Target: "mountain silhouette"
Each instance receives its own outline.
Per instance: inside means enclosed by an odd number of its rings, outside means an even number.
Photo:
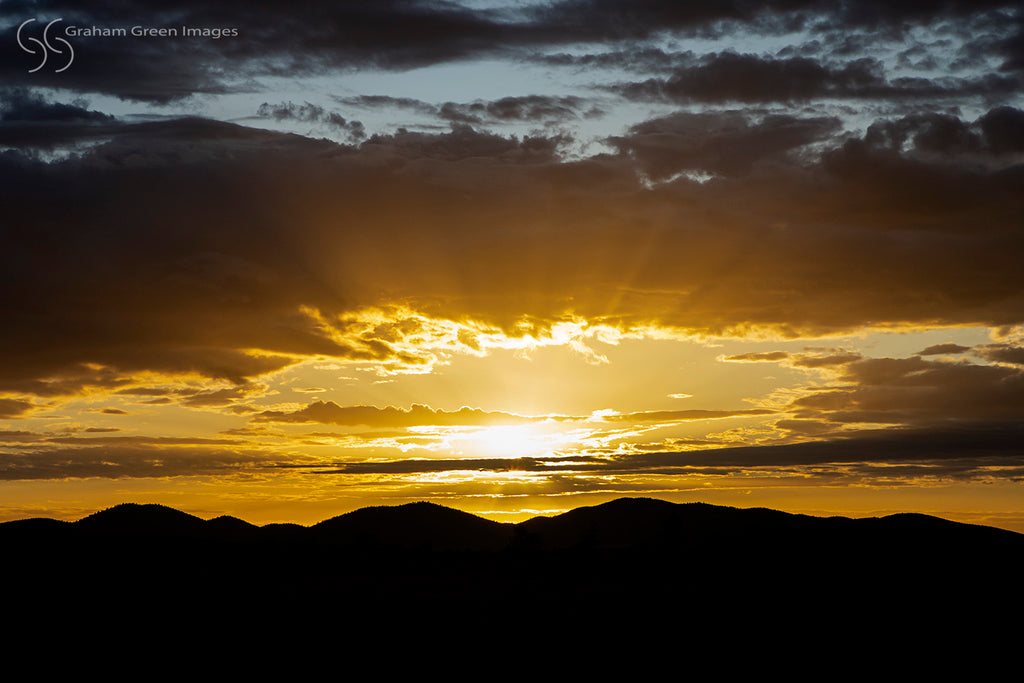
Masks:
[[[379,546],[441,551],[446,550],[495,551],[507,546],[512,534],[511,525],[495,522],[467,513],[427,502],[419,502],[389,507],[384,506],[363,508],[319,523],[312,527],[314,537],[326,542],[350,544],[359,543]]]
[[[112,537],[187,536],[202,535],[209,524],[200,518],[163,505],[124,503],[95,513],[84,518],[75,523],[76,528],[85,534],[99,535]]]
[[[1024,547],[1024,534],[991,527],[960,523],[922,514],[902,513],[879,518],[816,517],[762,508],[743,509],[699,503],[674,503],[648,498],[624,498],[594,506],[582,507],[551,517],[540,516],[515,524],[497,522],[429,502],[363,508],[308,526],[287,523],[256,526],[235,517],[222,516],[207,520],[163,505],[124,503],[71,522],[39,518],[0,522],[0,544],[47,542],[58,539],[185,540],[256,543],[281,540],[297,545],[372,548],[427,553],[452,551],[473,552],[648,551],[687,552],[702,548],[784,548],[852,549],[870,553],[873,547],[889,553],[947,552],[950,548],[1012,554]]]
[[[431,503],[363,508],[307,527],[295,524],[254,525],[227,515],[207,520],[160,505],[122,504],[73,522],[31,518],[0,524],[1,577],[5,586],[17,586],[5,603],[11,613],[34,616],[73,610],[121,626],[127,615],[149,625],[162,614],[207,614],[215,608],[217,619],[199,625],[212,630],[218,624],[245,632],[256,624],[300,627],[321,622],[315,615],[338,615],[349,628],[410,629],[421,635],[445,628],[485,632],[535,628],[539,618],[579,630],[660,623],[673,614],[676,632],[702,638],[709,628],[732,628],[737,619],[770,631],[776,614],[799,615],[805,625],[825,622],[842,629],[883,611],[897,610],[900,618],[874,628],[948,629],[949,607],[955,604],[961,624],[992,624],[993,615],[1021,607],[1015,586],[1024,563],[1024,534],[914,514],[861,519],[812,517],[759,508],[745,509],[633,497],[513,524],[496,522]]]

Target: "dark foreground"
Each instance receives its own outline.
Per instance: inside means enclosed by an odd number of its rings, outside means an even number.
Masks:
[[[791,628],[801,638],[869,629],[877,633],[969,631],[1020,634],[1021,570],[1024,565],[1024,534],[910,514],[868,519],[817,518],[763,509],[742,509],[641,499],[624,499],[518,524],[502,524],[429,503],[363,509],[307,527],[292,525],[255,526],[228,516],[206,521],[160,505],[120,505],[72,523],[38,518],[0,524],[0,546],[6,622],[81,633],[108,628],[183,628],[192,633],[279,638],[282,634],[329,637],[436,638],[441,633],[480,639],[499,634],[545,639],[554,634],[601,633],[610,643],[623,639],[701,637],[716,632],[730,639],[756,633],[779,639],[778,629]]]

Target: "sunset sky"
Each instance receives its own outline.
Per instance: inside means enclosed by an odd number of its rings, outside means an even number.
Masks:
[[[76,2],[0,0],[0,518],[77,518],[121,502],[156,502],[204,517],[229,514],[254,522],[314,522],[364,506],[428,500],[507,522],[632,495],[850,517],[912,511],[1024,531],[1024,9],[1021,1],[803,0],[569,0],[545,2],[358,0],[180,2],[149,0]]]

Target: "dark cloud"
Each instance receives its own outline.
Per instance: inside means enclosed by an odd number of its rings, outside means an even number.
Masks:
[[[819,368],[828,368],[833,366],[844,365],[862,358],[861,354],[845,351],[841,349],[806,349],[812,353],[793,353],[780,351],[764,352],[754,352],[722,357],[721,360],[729,362],[777,362],[784,361],[788,366],[814,369]]]
[[[538,63],[552,66],[571,67],[581,70],[586,69],[620,69],[647,73],[663,71],[670,72],[676,67],[693,63],[695,54],[691,51],[679,52],[668,52],[659,48],[648,47],[629,50],[616,50],[594,54],[575,55],[567,53],[532,55],[531,60]]]
[[[134,386],[116,390],[114,394],[119,396],[142,397],[154,396],[159,398],[142,401],[147,404],[160,404],[177,403],[184,406],[191,407],[224,406],[263,393],[266,389],[266,385],[242,381],[231,386],[217,389],[199,388],[194,386],[180,387],[172,387]],[[113,414],[128,414],[124,411],[113,409],[105,409],[101,412]]]
[[[31,410],[35,406],[29,401],[20,399],[4,398],[0,398],[0,419],[15,419],[23,416]]]
[[[166,103],[197,93],[225,93],[251,75],[301,74],[362,66],[407,68],[470,56],[533,40],[527,31],[451,3],[411,2],[404,0],[385,0],[369,4],[356,0],[333,2],[318,0],[298,7],[282,2],[255,3],[230,0],[212,5],[181,5],[168,12],[168,5],[148,0],[91,3],[87,6],[60,0],[41,0],[23,13],[31,17],[63,17],[65,26],[129,29],[134,26],[178,31],[180,35],[167,37],[101,36],[67,36],[75,50],[75,62],[65,73],[25,73],[36,64],[18,47],[14,36],[23,15],[5,7],[9,27],[0,36],[0,82],[27,84],[101,92],[127,99]],[[182,27],[229,30],[219,38],[181,36]]]
[[[316,123],[321,123],[338,130],[346,132],[350,141],[357,141],[365,137],[365,128],[360,121],[351,121],[347,120],[337,112],[329,112],[322,107],[308,102],[299,105],[289,102],[272,105],[265,102],[257,108],[257,117],[272,119],[279,121],[292,121]]]
[[[421,426],[456,426],[517,425],[540,421],[547,418],[534,418],[500,412],[491,412],[465,407],[453,412],[433,409],[426,405],[413,404],[408,410],[394,407],[379,408],[372,406],[340,406],[332,401],[317,401],[300,410],[292,412],[265,411],[253,417],[256,422],[315,423],[386,428]]]
[[[335,146],[228,125],[189,121],[123,126],[119,136],[84,158],[57,165],[33,164],[0,169],[7,182],[4,203],[10,224],[25,227],[8,235],[12,249],[27,260],[11,266],[0,278],[9,294],[3,306],[11,324],[25,325],[21,335],[3,335],[2,352],[18,356],[22,362],[5,366],[0,383],[17,390],[46,395],[72,392],[83,386],[117,387],[119,375],[145,369],[175,373],[191,372],[241,383],[246,377],[282,368],[294,362],[291,356],[242,349],[274,349],[335,355],[344,347],[367,360],[396,355],[384,342],[353,340],[351,345],[335,343],[318,331],[318,322],[302,314],[295,299],[282,288],[282,261],[266,249],[285,237],[283,221],[270,228],[258,205],[259,184],[277,185],[273,165],[246,165],[261,156],[270,161],[277,140],[277,162],[286,165],[306,145],[332,151]],[[300,276],[299,288],[322,292],[306,301],[314,306],[318,297],[335,298],[310,276]],[[245,326],[266,330],[265,341],[225,342],[237,333],[249,338]],[[43,322],[33,312],[35,305],[54,305],[52,319]],[[249,159],[238,164],[219,155],[233,149]],[[228,179],[236,170],[249,177],[241,183]],[[294,262],[294,276],[305,269]],[[58,280],[77,284],[70,288],[58,284]],[[273,320],[277,305],[281,316]]]
[[[482,161],[503,160],[511,162],[534,161],[554,161],[557,145],[564,141],[561,137],[550,138],[525,136],[521,141],[514,137],[510,138],[478,131],[466,124],[453,124],[450,132],[441,134],[409,132],[403,129],[393,135],[375,135],[368,139],[365,147],[372,146],[372,151],[390,154],[397,153],[408,159],[425,158],[449,161],[459,161],[477,158]]]
[[[51,101],[38,92],[23,88],[0,89],[0,146],[28,148],[36,147],[50,149],[61,145],[106,137],[120,128],[112,116],[88,108],[84,100],[70,104]]]
[[[523,121],[538,124],[555,124],[582,118],[601,115],[604,111],[584,98],[572,96],[524,95],[506,97],[491,101],[481,100],[463,103],[447,102],[437,105],[416,99],[379,96],[335,97],[335,100],[345,105],[370,109],[397,108],[435,117],[456,125],[498,124]],[[274,114],[279,118],[295,118],[314,105],[307,105],[298,112],[294,104],[279,112],[265,104],[261,109],[262,115]]]
[[[918,77],[887,78],[883,63],[873,58],[860,58],[836,66],[803,56],[782,58],[724,52],[703,56],[696,63],[676,68],[670,77],[616,86],[612,89],[631,99],[721,103],[726,102],[760,103],[777,102],[798,103],[820,98],[865,99],[952,98],[968,95],[1003,96],[1021,91],[1022,83],[1017,77],[991,74],[980,78],[931,80]]]
[[[977,125],[981,131],[984,146],[994,154],[1015,153],[1024,152],[1024,111],[1007,106],[1002,106],[990,111],[977,120]]]
[[[650,411],[606,416],[602,419],[613,422],[668,422],[719,419],[735,417],[760,416],[774,414],[773,410],[759,409],[735,410],[712,410],[692,409],[690,410],[662,411]]]
[[[1001,68],[1006,71],[1011,71],[1024,72],[1024,18],[1019,9],[1015,18],[1016,32],[1011,36],[1000,42],[998,46],[1006,58]]]
[[[780,59],[728,52],[705,56],[695,65],[678,68],[669,78],[662,80],[655,79],[622,87],[621,92],[628,97],[643,99],[663,99],[681,101],[731,102],[789,102],[821,97],[859,97],[885,87],[885,80],[881,64],[875,60],[861,59],[839,67],[829,67],[805,56]]]
[[[89,110],[84,102],[69,104],[49,101],[40,94],[24,88],[11,88],[0,91],[0,123],[21,122],[60,122],[64,123],[105,122],[114,119],[110,115],[94,110]]]
[[[19,361],[0,368],[0,390],[55,397],[94,387],[115,391],[136,385],[130,376],[145,371],[200,375],[243,385],[252,378],[316,356],[410,367],[430,364],[432,357],[405,342],[415,334],[406,307],[451,321],[478,319],[519,335],[526,316],[535,335],[570,313],[623,326],[656,323],[713,333],[749,331],[763,325],[787,335],[835,332],[888,323],[1013,325],[1024,321],[1019,218],[1024,212],[1024,179],[1007,160],[969,168],[949,162],[961,152],[940,144],[926,155],[891,145],[872,131],[818,157],[795,152],[833,127],[831,120],[767,117],[754,124],[732,113],[724,120],[688,115],[658,119],[618,141],[624,152],[566,163],[557,156],[560,138],[497,136],[462,126],[442,134],[402,132],[351,146],[198,119],[107,125],[108,141],[53,164],[20,156],[0,158],[0,194],[6,229],[0,281],[5,334],[0,337],[0,354]],[[639,174],[692,167],[747,171],[701,184],[682,178],[653,188],[637,180]],[[661,156],[646,146],[661,134],[673,149]],[[390,320],[369,322],[357,312],[375,308]],[[998,110],[1002,121],[1018,121],[1017,110]]]
[[[951,425],[975,423],[1024,424],[1024,372],[1019,368],[958,362],[934,361],[915,356],[907,359],[871,358],[852,360],[836,368],[836,381],[830,385],[809,390],[806,395],[795,398],[782,412],[789,412],[798,419],[834,425],[884,424],[908,428],[946,428]],[[1024,360],[1020,349],[1001,349],[997,353]]]
[[[939,28],[951,21],[994,36],[983,44],[988,53],[1001,56],[1006,74],[1021,69],[1021,32],[998,28],[1021,23],[1017,2],[867,3],[826,0],[781,0],[769,2],[670,2],[666,0],[567,0],[526,8],[512,14],[469,8],[454,2],[383,0],[378,2],[313,0],[298,7],[290,3],[229,0],[211,5],[170,5],[152,0],[103,1],[84,4],[62,0],[40,0],[29,5],[6,3],[0,14],[7,26],[0,34],[0,83],[104,93],[126,99],[165,104],[194,95],[258,89],[255,79],[265,76],[316,74],[360,68],[409,69],[449,61],[500,55],[526,55],[593,42],[626,44],[626,49],[611,50],[624,56],[603,63],[664,65],[646,41],[670,32],[680,36],[746,36],[799,31],[828,34],[837,30],[904,34],[912,24]],[[751,69],[785,90],[769,99],[800,99],[812,92],[855,90],[865,85],[858,67],[838,67],[786,59],[743,65],[730,56],[683,75],[669,89],[682,88],[712,100],[766,101],[765,87],[749,79]],[[14,36],[24,18],[64,18],[54,29],[61,35],[65,27],[112,29],[146,28],[179,31],[179,36],[151,37],[87,35],[67,36],[75,51],[74,64],[61,74],[47,68],[29,75],[38,58],[21,51]],[[203,37],[181,35],[182,27],[207,30]],[[42,23],[30,25],[34,35],[42,31]],[[598,54],[589,63],[603,65]],[[748,78],[744,88],[736,78]]]
[[[752,352],[724,357],[721,360],[733,362],[773,362],[785,360],[789,358],[791,354],[781,351],[774,351],[770,352]]]
[[[213,406],[226,405],[249,397],[251,393],[261,391],[266,388],[261,385],[251,386],[242,385],[222,389],[196,392],[183,398],[182,404],[190,407]]]
[[[772,115],[757,121],[738,111],[727,111],[701,114],[679,113],[641,123],[632,127],[627,136],[609,138],[608,142],[635,159],[644,172],[655,179],[662,179],[685,170],[704,171],[716,174],[732,175],[748,171],[754,164],[782,160],[787,153],[824,138],[838,129],[838,121],[833,119],[802,119],[790,116]]]
[[[246,449],[235,450],[196,443],[188,445],[175,445],[172,440],[138,444],[128,437],[96,437],[71,440],[74,444],[104,443],[96,446],[85,445],[74,447],[50,447],[18,452],[0,452],[0,481],[83,478],[169,477],[226,474],[248,471],[265,466],[273,461],[264,454]]]
[[[955,354],[960,354],[971,350],[971,347],[967,347],[952,343],[943,343],[945,344],[932,345],[919,352],[917,355],[924,356],[932,355]]]
[[[1024,112],[1011,107],[1003,106],[991,110],[972,123],[947,114],[933,113],[913,115],[890,121],[880,121],[870,125],[863,143],[873,149],[895,152],[909,151],[914,154],[932,159],[939,158],[959,162],[983,155],[999,157],[1018,154],[1024,151]]]
[[[474,426],[530,424],[554,419],[561,420],[586,421],[587,417],[555,416],[525,416],[499,412],[491,412],[465,407],[453,412],[436,410],[424,405],[413,404],[409,410],[393,407],[379,408],[372,406],[340,406],[333,402],[317,401],[298,411],[265,411],[253,417],[255,422],[307,423],[311,422],[352,426],[367,426],[377,429],[422,426]],[[600,420],[614,423],[677,422],[771,415],[775,411],[759,408],[742,410],[702,410],[652,411],[603,415]],[[409,436],[404,432],[394,432],[391,436]],[[371,436],[376,438],[382,435],[375,432]]]
[[[42,438],[40,434],[21,430],[0,430],[0,442],[9,443],[34,443],[38,441]]]
[[[1001,363],[1006,363],[1024,366],[1024,348],[1008,344],[990,344],[976,349],[980,356],[988,360]]]
[[[862,483],[867,475],[892,481],[918,476],[931,478],[970,477],[1015,479],[1024,471],[1024,458],[1018,449],[1022,433],[1020,425],[975,424],[941,430],[910,430],[899,432],[866,430],[848,438],[770,446],[718,448],[680,452],[661,451],[619,454],[473,459],[418,459],[340,463],[318,466],[318,471],[328,474],[385,474],[396,475],[469,470],[499,472],[514,471],[557,474],[652,475],[728,475],[746,471],[792,469],[803,477],[841,477],[851,468]],[[907,470],[896,472],[895,465],[903,465]],[[551,479],[552,486],[558,488],[557,480]]]
[[[934,19],[953,19],[975,14],[983,14],[1002,9],[1012,10],[1017,8],[1016,3],[1003,0],[949,0],[935,3],[919,2],[915,0],[858,0],[835,3],[836,12],[842,20],[862,26],[874,27],[887,24],[901,25],[906,22]]]
[[[127,436],[103,437],[54,436],[45,438],[47,442],[60,444],[81,445],[101,444],[115,446],[159,446],[163,447],[172,446],[238,445],[243,442],[231,439],[216,439],[196,437],[173,437]]]
[[[825,368],[848,364],[863,358],[860,354],[846,351],[839,349],[830,353],[806,354],[794,354],[792,362],[793,367],[816,368]]]
[[[906,117],[894,122],[881,122],[871,125],[863,139],[848,141],[842,149],[827,153],[824,158],[825,168],[837,178],[842,178],[850,190],[851,220],[860,220],[868,213],[874,213],[883,224],[890,225],[896,220],[909,229],[943,229],[941,225],[947,224],[950,239],[958,230],[946,220],[938,220],[940,211],[948,211],[962,223],[969,223],[994,236],[1002,231],[1004,239],[1009,237],[1006,210],[1015,211],[1012,196],[1017,193],[1020,175],[1013,158],[992,157],[986,138],[977,138],[977,154],[964,155],[966,147],[952,142],[972,138],[959,134],[967,124],[945,118],[937,125],[937,117]],[[992,278],[979,271],[976,283],[979,288],[986,288]],[[923,131],[912,136],[913,145],[903,144],[910,136],[907,129]],[[992,248],[989,256],[1001,259],[1000,248]]]
[[[333,99],[344,105],[373,109],[387,107],[393,107],[413,110],[422,113],[437,114],[437,106],[416,98],[385,96],[387,95],[360,95],[347,97],[334,96]]]
[[[603,40],[648,37],[660,31],[678,30],[716,34],[729,30],[737,31],[743,25],[763,31],[794,31],[804,29],[826,30],[838,24],[865,29],[889,28],[904,30],[908,22],[930,24],[976,16],[984,17],[996,10],[1011,13],[1019,9],[1015,0],[953,0],[929,3],[912,0],[866,0],[771,0],[756,3],[737,1],[702,0],[680,3],[668,0],[567,0],[541,6],[535,13],[547,24],[562,26],[565,34],[580,40]],[[1006,20],[1013,14],[1001,13],[991,21]]]
[[[528,96],[511,96],[488,102],[477,102],[464,104],[446,103],[440,107],[438,114],[443,118],[461,122],[477,123],[487,119],[502,121],[520,121],[553,122],[575,119],[579,117],[579,111],[587,102],[581,98],[573,96],[552,96],[530,95]]]
[[[536,11],[546,24],[564,26],[566,33],[575,32],[581,40],[600,40],[648,37],[652,32],[669,28],[691,27],[728,19],[749,19],[756,15],[761,8],[746,3],[698,1],[680,4],[656,0],[644,0],[640,2],[624,2],[620,0],[571,0],[542,6]],[[765,3],[764,9],[768,9],[772,3]]]
[[[59,2],[39,2],[25,13],[10,18],[6,28],[0,34],[0,80],[6,83],[28,87],[67,88],[77,91],[103,93],[126,99],[164,104],[200,93],[226,93],[232,89],[223,79],[223,72],[230,60],[224,52],[226,41],[183,38],[179,39],[131,37],[65,37],[74,48],[74,61],[65,72],[57,73],[48,66],[34,73],[27,72],[39,64],[38,57],[27,54],[18,47],[16,33],[25,16],[51,19],[63,16],[64,22],[55,25],[56,37],[64,37],[63,29],[69,26],[126,28],[137,25],[147,25],[155,28],[180,27],[172,18],[140,3],[125,3],[115,12],[107,11],[115,5],[93,7],[91,11]],[[44,29],[40,22],[27,28],[31,34],[38,37]]]

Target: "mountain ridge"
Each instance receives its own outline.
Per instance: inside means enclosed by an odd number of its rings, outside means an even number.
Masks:
[[[899,526],[907,524],[941,526],[955,533],[977,533],[1024,543],[1024,534],[998,527],[960,522],[921,513],[898,513],[877,517],[852,518],[837,515],[822,517],[761,507],[741,508],[698,502],[676,503],[648,497],[624,497],[591,506],[583,506],[555,515],[541,515],[518,522],[500,522],[428,501],[420,501],[391,506],[382,505],[360,508],[307,526],[293,523],[273,523],[257,525],[233,516],[221,515],[208,520],[161,504],[122,503],[93,513],[73,522],[39,517],[0,522],[0,541],[17,529],[21,534],[28,530],[73,529],[89,535],[109,535],[132,536],[159,535],[216,537],[219,533],[258,536],[262,533],[293,533],[321,541],[339,537],[348,539],[369,533],[383,534],[399,545],[407,545],[434,532],[451,537],[442,547],[456,547],[458,536],[472,545],[471,539],[489,534],[510,540],[524,533],[537,533],[565,539],[572,537],[578,542],[582,527],[592,532],[599,526],[612,535],[631,529],[645,529],[648,535],[664,531],[658,524],[685,522],[693,531],[702,526],[720,533],[724,525],[730,529],[761,530],[772,525],[808,528],[813,525],[855,525],[865,527],[872,524]]]
[[[1024,560],[1024,534],[917,514],[858,519],[798,515],[765,508],[740,509],[707,504],[628,498],[516,523],[497,522],[429,502],[364,508],[311,525],[269,524],[259,527],[226,515],[207,520],[161,505],[117,505],[72,523],[38,518],[0,523],[0,581],[10,588],[5,606],[20,615],[83,614],[115,629],[123,627],[125,614],[158,629],[164,614],[215,614],[208,627],[248,632],[256,624],[314,624],[325,613],[343,614],[348,624],[371,625],[381,633],[400,625],[441,633],[445,628],[482,635],[488,629],[521,631],[535,625],[539,616],[583,631],[609,624],[657,623],[666,614],[688,615],[687,633],[702,635],[710,623],[729,630],[737,617],[758,619],[764,629],[775,628],[770,615],[800,613],[808,624],[846,625],[844,614],[891,613],[893,628],[946,628],[950,604],[966,614],[964,624],[990,623],[1020,602],[1015,589]]]

